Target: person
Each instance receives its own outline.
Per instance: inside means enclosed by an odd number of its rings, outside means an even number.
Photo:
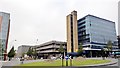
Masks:
[[[23,64],[24,58],[21,57],[20,62],[21,60],[21,64]]]

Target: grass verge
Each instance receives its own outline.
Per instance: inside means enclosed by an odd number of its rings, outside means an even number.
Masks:
[[[85,60],[72,60],[72,66],[80,66],[87,65],[100,64],[111,62],[110,60],[104,60],[92,59],[89,59]],[[62,66],[62,64],[61,60],[55,60],[53,61],[46,61],[36,62],[24,64],[18,65],[21,66]],[[66,66],[66,61],[64,59],[64,66]],[[68,66],[70,66],[70,59],[68,62]]]

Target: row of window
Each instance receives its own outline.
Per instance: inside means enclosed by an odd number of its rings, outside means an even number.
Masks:
[[[101,19],[99,19],[94,17],[89,17],[88,21],[89,20],[89,22],[93,22],[95,24],[103,25],[103,26],[105,25],[105,26],[114,27],[115,23]],[[103,24],[105,24],[103,25]]]
[[[66,47],[66,44],[60,44],[54,43],[50,43],[50,44],[38,46],[37,48],[46,47],[46,46],[55,45],[60,46],[61,45],[65,45]]]

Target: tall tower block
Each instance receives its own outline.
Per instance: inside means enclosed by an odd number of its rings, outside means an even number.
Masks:
[[[78,27],[77,22],[77,11],[73,11],[73,12],[70,13],[72,14],[67,15],[66,19],[67,25],[67,52],[77,52],[78,50],[78,29],[77,25]]]

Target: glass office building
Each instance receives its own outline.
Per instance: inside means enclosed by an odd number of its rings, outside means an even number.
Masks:
[[[118,47],[120,50],[120,34],[118,37]]]
[[[0,12],[0,60],[6,60],[7,54],[7,50],[8,38],[9,34],[10,22],[10,14],[8,13]]]
[[[116,50],[118,48],[117,43],[117,38],[115,26],[115,22],[114,22],[101,18],[91,15],[88,15],[78,20],[78,43],[83,43],[83,49],[84,49],[86,53],[90,54],[90,50],[93,54],[95,54],[96,51],[99,51],[106,46],[107,42],[110,41],[113,43],[113,50]],[[94,56],[95,56],[95,55],[91,55]]]

